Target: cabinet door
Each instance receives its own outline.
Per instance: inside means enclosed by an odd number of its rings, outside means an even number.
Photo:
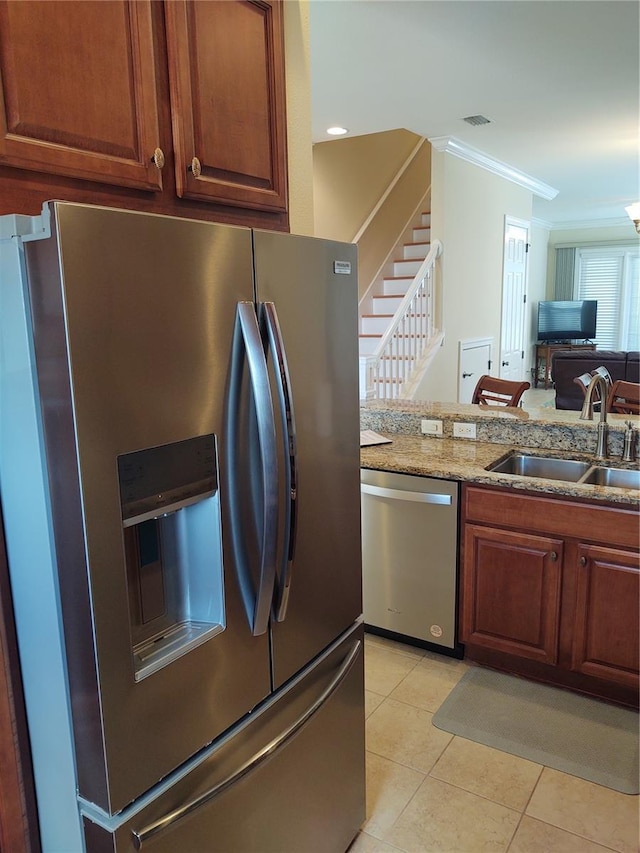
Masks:
[[[465,529],[463,586],[462,641],[549,664],[557,663],[558,650],[561,577],[563,541],[544,536],[523,534],[468,524]]]
[[[165,6],[177,192],[179,196],[268,211],[286,211],[286,134],[282,8],[280,2],[263,2],[259,0],[211,0],[204,2],[172,1]]]
[[[82,0],[47,2],[10,2],[0,2],[0,163],[9,166],[123,186],[157,190],[161,188],[161,172],[151,159],[159,141],[150,0],[105,0],[99,3]]]
[[[638,688],[639,653],[640,639],[638,612],[640,600],[640,570],[638,553],[581,544],[578,553],[578,576],[576,592],[576,609],[572,664],[572,668],[582,673]]]

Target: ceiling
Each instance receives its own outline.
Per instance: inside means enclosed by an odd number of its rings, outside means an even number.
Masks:
[[[326,129],[334,124],[348,127],[351,136],[404,128],[427,138],[449,136],[559,191],[552,201],[534,195],[533,216],[554,226],[601,220],[625,222],[625,205],[640,199],[639,168],[640,56],[640,4],[635,0],[309,0],[313,142],[329,141]],[[463,121],[464,116],[485,115],[492,123],[473,127]]]

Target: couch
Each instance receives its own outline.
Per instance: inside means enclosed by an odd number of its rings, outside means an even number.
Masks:
[[[584,351],[568,351],[559,350],[553,354],[551,364],[551,377],[556,393],[555,403],[556,409],[581,410],[584,399],[584,394],[578,385],[572,380],[583,373],[589,373],[599,366],[606,367],[614,382],[619,379],[637,383],[640,382],[640,353],[636,351],[610,351],[606,350]]]

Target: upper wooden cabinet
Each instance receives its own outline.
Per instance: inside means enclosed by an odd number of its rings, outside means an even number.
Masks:
[[[162,187],[161,172],[154,162],[154,152],[159,143],[159,133],[150,0],[95,2],[9,2],[0,2],[0,74],[3,82],[0,91],[0,162],[14,167],[157,191]]]
[[[54,198],[285,230],[288,226],[284,42],[282,0],[95,0],[0,0],[0,213],[38,214],[43,201]]]
[[[195,2],[174,0],[166,4],[166,21],[177,192],[179,196],[274,211],[286,209],[286,137],[282,11],[280,4],[247,0]]]

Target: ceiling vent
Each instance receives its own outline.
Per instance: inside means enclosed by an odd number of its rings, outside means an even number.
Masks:
[[[464,121],[470,125],[477,126],[486,124],[491,123],[491,120],[481,115],[475,115],[463,118],[463,122]]]

